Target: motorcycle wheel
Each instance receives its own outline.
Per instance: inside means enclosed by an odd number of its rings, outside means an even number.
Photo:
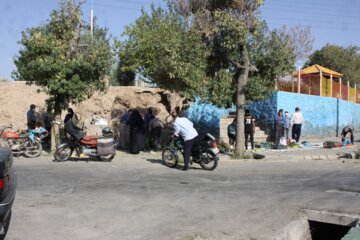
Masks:
[[[42,151],[42,146],[41,142],[36,140],[37,141],[33,142],[28,140],[26,140],[23,145],[25,149],[24,154],[26,157],[31,158],[37,157],[41,155]]]
[[[99,159],[105,162],[111,162],[112,160],[115,156],[115,154],[108,154],[110,155],[99,156]]]
[[[62,146],[64,147],[57,148],[54,154],[54,156],[55,160],[61,162],[69,160],[72,154],[73,150],[68,146]]]
[[[200,163],[199,163],[202,168],[209,171],[212,171],[217,167],[218,163],[218,159],[217,161],[216,156],[213,152],[209,151],[205,151],[207,152],[203,153],[203,158]]]
[[[162,158],[164,165],[171,168],[175,168],[177,166],[178,162],[178,158],[174,151],[169,148],[165,148],[162,153]]]

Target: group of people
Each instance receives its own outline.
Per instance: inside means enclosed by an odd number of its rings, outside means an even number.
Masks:
[[[36,111],[36,105],[32,104],[31,103],[30,108],[27,112],[27,131],[29,131],[33,130],[38,127],[43,127],[49,132],[50,132],[52,125],[52,117],[46,112],[45,111],[42,115],[42,118],[38,119]]]
[[[275,144],[280,144],[280,140],[283,136],[286,140],[286,144],[289,140],[289,133],[291,126],[292,128],[292,138],[298,143],[300,138],[302,125],[304,121],[303,115],[300,110],[300,108],[296,107],[294,112],[291,117],[290,117],[288,112],[281,109],[277,113],[274,118],[275,132]],[[251,148],[253,151],[254,147],[254,138],[256,122],[255,118],[251,114],[249,110],[245,110],[244,123],[245,145],[246,151],[248,148],[248,143],[250,139]],[[229,140],[230,145],[233,145],[236,141],[236,129],[237,119],[235,118],[231,124],[229,124],[227,129]]]
[[[130,109],[124,112],[120,117],[120,132],[119,147],[126,147],[126,138],[129,137],[129,141],[128,145],[130,153],[137,154],[144,148],[147,141],[152,149],[157,150],[161,148],[161,137],[162,131],[165,125],[157,116],[157,115],[152,108],[148,108],[147,112],[144,115],[144,119],[137,109]],[[188,170],[190,166],[190,158],[192,147],[198,134],[191,121],[185,117],[180,116],[180,109],[177,108],[171,112],[172,120],[174,131],[173,136],[181,136],[184,140],[184,171]],[[127,128],[130,131],[127,133]]]
[[[147,141],[152,149],[156,150],[160,148],[161,134],[162,129],[164,128],[164,124],[154,113],[152,108],[148,108],[148,109],[143,118],[139,111],[136,109],[130,109],[124,112],[120,117],[120,130],[119,148],[125,148],[128,144],[130,153],[136,154],[143,150]]]
[[[304,118],[299,107],[296,107],[294,112],[290,118],[288,111],[283,112],[285,111],[282,109],[280,109],[274,118],[275,134],[275,144],[280,144],[280,140],[283,136],[287,145],[287,143],[290,140],[289,135],[290,128],[292,128],[291,131],[292,132],[291,139],[295,140],[298,143],[300,139],[301,133],[301,129],[304,122]]]

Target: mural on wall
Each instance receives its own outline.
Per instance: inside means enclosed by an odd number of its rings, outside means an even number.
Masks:
[[[187,112],[188,118],[192,121],[199,132],[204,133],[210,132],[210,133],[218,137],[219,133],[219,128],[220,118],[227,116],[232,109],[228,109],[220,108],[215,105],[203,102],[200,98],[197,98],[195,102],[191,105]]]

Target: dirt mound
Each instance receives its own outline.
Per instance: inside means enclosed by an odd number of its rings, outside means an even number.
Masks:
[[[81,113],[85,119],[85,125],[89,128],[101,118],[105,119],[116,125],[118,118],[122,112],[134,107],[144,114],[149,107],[153,107],[158,113],[159,118],[165,120],[171,110],[177,106],[181,107],[188,104],[187,100],[176,93],[172,93],[163,89],[155,88],[129,87],[111,87],[104,93],[96,93],[90,98],[77,105],[72,106],[75,111]],[[14,130],[22,130],[26,129],[26,114],[31,103],[36,104],[39,118],[46,109],[45,101],[48,96],[38,87],[34,85],[26,85],[25,82],[2,82],[0,85],[0,126],[12,124]],[[63,114],[66,114],[64,110]]]
[[[13,81],[9,82],[0,82],[0,126],[12,124],[14,130],[22,130],[26,129],[26,114],[29,109],[30,104],[35,104],[40,111],[44,111],[46,107],[45,100],[47,99],[47,95],[38,87],[34,85],[30,86],[26,85],[25,82],[18,82]]]

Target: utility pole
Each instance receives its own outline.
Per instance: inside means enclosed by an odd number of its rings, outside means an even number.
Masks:
[[[90,16],[91,30],[90,28],[91,32],[91,36],[93,36],[93,26],[94,28],[93,23],[93,0],[92,0],[91,11]]]

